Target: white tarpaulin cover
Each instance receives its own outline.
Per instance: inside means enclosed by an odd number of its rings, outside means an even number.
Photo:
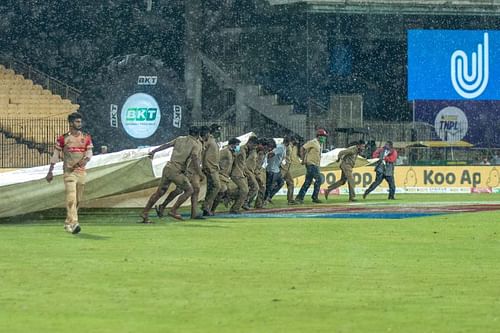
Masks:
[[[148,152],[155,147],[134,149],[94,156],[87,165],[87,173],[84,200],[84,206],[91,207],[143,206],[149,196],[158,184],[164,166],[171,156],[172,148],[156,153],[153,160],[147,157]],[[53,181],[49,184],[45,179],[49,166],[43,166],[16,170],[10,172],[0,173],[0,218],[35,212],[57,207],[64,207],[64,185],[62,177],[62,162],[55,164]],[[333,170],[338,169],[337,156],[344,148],[339,148],[322,154],[321,163],[322,170]],[[303,166],[298,165],[292,167],[292,175],[296,177],[304,174],[305,170]],[[377,160],[367,160],[359,156],[356,167],[369,165]],[[248,133],[239,138],[244,144],[253,133]]]

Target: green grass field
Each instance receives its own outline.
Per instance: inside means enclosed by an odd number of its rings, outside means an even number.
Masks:
[[[64,210],[56,210],[37,215],[0,220],[0,332],[342,332],[500,332],[500,211],[454,214],[408,219],[227,219],[215,218],[205,221],[174,222],[165,218],[154,225],[137,225],[140,209],[116,209],[112,210],[83,210],[80,215],[83,232],[76,237],[63,231]],[[500,203],[500,195],[457,195],[400,195],[394,204],[481,201]],[[385,196],[373,195],[365,201],[387,203]],[[346,197],[333,197],[328,203],[344,206]],[[282,200],[276,206],[285,206]]]

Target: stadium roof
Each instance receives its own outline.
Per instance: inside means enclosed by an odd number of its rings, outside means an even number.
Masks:
[[[401,0],[268,0],[271,5],[304,5],[309,12],[315,12],[357,14],[395,14],[418,15],[482,15],[487,16],[500,15],[500,0]]]

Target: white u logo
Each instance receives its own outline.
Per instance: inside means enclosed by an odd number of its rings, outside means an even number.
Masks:
[[[467,99],[472,99],[481,95],[485,90],[488,84],[489,76],[489,50],[488,33],[484,33],[484,50],[482,45],[480,42],[477,47],[478,51],[472,53],[471,67],[471,73],[469,74],[468,56],[463,50],[457,50],[452,54],[451,61],[451,80],[454,88],[459,95]]]

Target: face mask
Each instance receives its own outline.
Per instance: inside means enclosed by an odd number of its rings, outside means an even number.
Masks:
[[[326,142],[326,137],[322,136],[321,135],[318,139],[321,144],[327,143]]]
[[[236,153],[239,153],[241,148],[240,146],[235,146],[233,151]]]

